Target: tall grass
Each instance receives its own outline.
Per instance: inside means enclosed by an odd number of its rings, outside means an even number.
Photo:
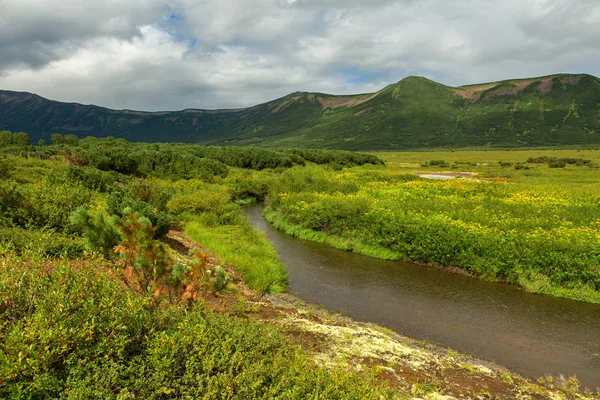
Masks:
[[[191,219],[185,226],[185,233],[209,251],[215,254],[222,260],[232,265],[240,274],[249,287],[261,293],[272,293],[285,291],[287,287],[287,272],[274,248],[264,235],[247,223],[238,225],[209,226],[197,220]]]

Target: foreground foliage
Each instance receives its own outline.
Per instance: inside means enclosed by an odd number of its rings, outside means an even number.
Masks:
[[[3,260],[0,273],[0,396],[4,398],[179,398],[184,397],[213,399],[230,398],[244,399],[253,398],[376,398],[387,393],[366,378],[338,370],[330,371],[317,367],[310,358],[288,343],[278,330],[231,316],[218,315],[199,304],[191,308],[174,305],[163,308],[150,307],[149,299],[124,288],[112,279],[109,273],[87,263],[49,265],[34,260]]]

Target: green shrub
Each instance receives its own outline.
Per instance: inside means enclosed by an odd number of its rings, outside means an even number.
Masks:
[[[447,165],[445,161],[443,160],[431,160],[430,162],[429,160],[429,165],[436,166],[445,166]]]
[[[145,300],[130,292],[126,291],[93,268],[73,268],[63,264],[58,265],[55,272],[48,271],[36,264],[24,265],[9,262],[0,272],[0,346],[2,350],[0,374],[0,398],[53,398],[66,397],[78,371],[85,365],[94,367],[99,370],[108,365],[122,365],[142,351],[141,345],[153,326],[152,317],[145,307]]]
[[[26,192],[26,211],[29,217],[29,224],[38,227],[43,227],[52,228],[62,232],[73,233],[77,230],[72,226],[70,216],[78,207],[87,206],[91,203],[93,192],[80,185],[60,184],[54,184],[49,181],[42,183],[29,186]]]
[[[28,230],[16,227],[0,227],[0,252],[5,251],[13,252],[19,255],[76,258],[82,257],[84,252],[84,246],[81,240],[77,238],[73,238],[53,231]]]
[[[30,146],[32,143],[30,138],[28,134],[24,132],[17,132],[13,134],[12,142],[14,145],[21,146]]]
[[[5,180],[10,179],[13,174],[14,170],[15,172],[15,167],[14,162],[4,157],[0,156],[0,179]]]
[[[168,203],[168,210],[175,214],[180,214],[185,212],[198,213],[214,210],[229,203],[231,199],[231,197],[227,191],[220,187],[208,186],[206,188],[192,192],[179,194],[175,195]]]
[[[0,148],[2,148],[10,146],[13,142],[13,133],[9,131],[3,130],[4,131],[0,131]]]
[[[563,161],[558,160],[556,161],[552,161],[548,163],[549,168],[565,168],[567,164],[567,163]]]
[[[102,171],[95,168],[89,167],[69,166],[66,175],[67,179],[72,182],[76,182],[89,189],[101,192],[107,192],[111,190],[119,178],[119,174],[112,171]]]
[[[156,230],[156,238],[164,237],[169,231],[171,218],[167,211],[167,203],[170,196],[163,190],[146,182],[137,181],[132,183],[121,189],[113,191],[107,198],[107,214],[123,218],[132,213],[139,213],[149,219]]]
[[[98,211],[92,216],[85,207],[81,207],[72,214],[71,219],[73,225],[78,231],[83,233],[83,241],[86,247],[91,251],[99,253],[110,257],[113,253],[113,249],[121,240],[119,233],[116,227],[116,218],[107,218],[102,211]]]

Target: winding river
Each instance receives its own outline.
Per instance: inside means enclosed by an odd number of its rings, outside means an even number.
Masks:
[[[255,227],[266,233],[289,271],[290,281],[289,291],[305,300],[358,319],[377,323],[407,336],[440,344],[485,359],[492,360],[523,375],[536,378],[545,374],[576,376],[586,388],[600,387],[600,305],[574,301],[542,295],[531,294],[509,285],[488,282],[410,263],[381,260],[337,249],[318,243],[297,239],[275,229],[262,217],[262,205],[246,207],[245,213]]]

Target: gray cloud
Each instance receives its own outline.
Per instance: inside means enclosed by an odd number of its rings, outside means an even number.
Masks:
[[[600,41],[600,4],[595,0],[568,1],[564,0],[407,0],[403,1],[383,0],[90,0],[0,0],[0,88],[35,92],[54,99],[104,105],[110,107],[154,110],[193,107],[211,108],[248,106],[299,90],[345,93],[373,91],[411,74],[422,75],[452,85],[563,72],[586,72],[600,76]]]

